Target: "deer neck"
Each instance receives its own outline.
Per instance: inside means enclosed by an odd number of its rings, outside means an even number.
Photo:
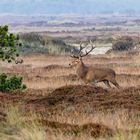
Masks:
[[[77,71],[76,72],[79,77],[83,79],[85,76],[87,72],[87,68],[83,62],[81,61],[77,66]]]

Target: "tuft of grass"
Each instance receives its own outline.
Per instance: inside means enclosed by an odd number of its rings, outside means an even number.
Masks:
[[[15,106],[11,106],[13,107],[9,107],[6,112],[7,112],[6,121],[7,122],[2,122],[0,125],[0,131],[1,129],[0,135],[1,139],[4,140],[10,140],[8,139],[17,140],[45,140],[46,138],[46,134],[45,129],[39,121],[37,121],[38,116],[35,115],[37,114],[31,113],[25,117],[22,116],[22,113],[20,113],[19,107]]]
[[[124,131],[118,132],[116,136],[115,135],[115,140],[140,140],[140,129],[136,129],[138,130],[133,131],[135,130],[131,131],[128,131],[130,132]]]

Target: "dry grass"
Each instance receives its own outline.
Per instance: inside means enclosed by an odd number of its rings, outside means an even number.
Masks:
[[[79,84],[82,82],[77,79],[75,81],[70,78],[71,74],[75,74],[75,70],[71,68],[68,67],[68,65],[71,60],[69,57],[65,56],[48,56],[38,55],[37,57],[33,56],[25,57],[24,59],[25,63],[22,65],[7,65],[3,63],[2,65],[1,72],[5,72],[11,74],[15,73],[16,74],[23,75],[25,83],[27,84],[28,88],[35,89],[45,89],[49,88],[54,89],[59,87],[62,86],[74,84]],[[89,57],[84,60],[88,65],[94,65],[100,67],[109,67],[114,69],[118,75],[117,77],[118,81],[122,87],[138,86],[140,82],[140,78],[139,77],[140,73],[139,64],[139,56],[131,56],[131,57],[126,55],[118,56],[110,56],[102,55],[104,56],[93,57]],[[100,85],[104,85],[100,84],[98,85]]]
[[[140,81],[140,56],[134,56],[122,55],[112,55],[108,56],[104,55],[84,58],[85,63],[96,66],[101,67],[108,67],[112,68],[116,71],[117,75],[117,80],[123,89],[119,91],[115,89],[111,89],[108,93],[104,93],[105,89],[100,93],[91,95],[84,93],[74,93],[76,92],[82,91],[78,89],[73,92],[71,91],[61,95],[58,91],[59,95],[56,96],[57,91],[53,92],[56,89],[65,86],[72,85],[72,87],[83,83],[76,77],[74,69],[68,67],[69,62],[71,61],[69,57],[65,56],[43,56],[45,55],[29,56],[24,58],[25,64],[19,65],[1,63],[1,71],[10,74],[17,74],[22,75],[24,79],[24,83],[27,85],[28,89],[24,94],[6,96],[2,93],[0,96],[1,101],[0,104],[0,112],[6,112],[3,103],[8,104],[16,104],[20,102],[20,107],[22,111],[19,114],[19,109],[15,108],[11,108],[6,111],[7,116],[6,119],[7,120],[5,126],[1,125],[0,137],[4,140],[10,140],[8,139],[18,140],[22,138],[24,140],[47,140],[45,139],[54,140],[85,140],[89,139],[94,140],[96,139],[101,140],[139,140],[140,138],[139,132],[140,132],[139,102],[138,100],[140,95],[139,91]],[[102,126],[104,126],[113,131],[113,137],[108,137],[104,136],[96,138],[87,133],[95,124],[99,124]],[[38,122],[31,121],[30,126],[26,123],[23,123],[23,120],[28,120],[31,118],[33,119],[35,115],[29,116],[25,113],[29,111],[36,110],[37,115],[41,113],[41,120],[44,120],[44,124],[39,125]],[[51,98],[57,98],[61,96],[63,97],[59,102],[54,105],[48,105]],[[74,97],[76,98],[75,102],[68,102],[69,97]],[[81,131],[82,126],[86,124],[89,128],[83,131]],[[70,130],[75,133],[79,135],[78,136],[72,133],[67,134],[63,133]],[[52,129],[52,122],[58,127]],[[87,87],[87,92],[92,92],[92,89]],[[101,82],[98,86],[106,88]],[[0,119],[4,116],[0,113]],[[106,110],[106,108],[111,108],[111,110]],[[84,85],[82,90],[85,90]],[[48,130],[46,133],[46,129]],[[3,129],[6,128],[7,130]]]
[[[20,110],[18,106],[10,107],[7,106],[6,112],[7,116],[6,117],[6,121],[2,121],[0,125],[0,136],[2,140],[48,140],[46,139],[53,140],[87,140],[85,139],[94,140],[96,139],[101,140],[139,140],[140,135],[140,131],[139,126],[134,126],[132,122],[133,122],[133,118],[129,118],[128,112],[124,111],[118,111],[117,110],[115,114],[109,113],[105,114],[101,112],[102,113],[97,113],[93,115],[77,114],[76,112],[72,115],[69,117],[65,117],[65,114],[62,114],[62,116],[56,116],[49,121],[41,122],[38,120],[44,120],[42,116],[38,116],[33,112],[24,113],[24,117],[23,114],[21,110]],[[103,130],[100,133],[100,129],[105,129]],[[108,128],[104,127],[108,125]],[[111,137],[108,135],[112,135]],[[97,137],[100,136],[100,138]],[[113,136],[112,134],[113,131]]]

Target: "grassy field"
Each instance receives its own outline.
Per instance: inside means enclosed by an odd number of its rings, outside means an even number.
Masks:
[[[0,139],[3,140],[88,140],[96,140],[94,139],[103,140],[140,140],[140,55],[130,55],[123,53],[125,54],[116,54],[92,56],[86,57],[83,61],[88,65],[93,65],[97,67],[108,67],[114,69],[117,74],[117,80],[121,87],[121,89],[117,89],[114,87],[107,89],[101,82],[95,87],[84,85],[81,80],[79,80],[75,74],[75,69],[69,67],[70,57],[66,56],[56,56],[38,55],[24,56],[24,63],[20,65],[1,63],[1,67],[0,72],[10,74],[8,75],[17,74],[23,76],[24,82],[27,85],[28,89],[22,93],[0,93]]]

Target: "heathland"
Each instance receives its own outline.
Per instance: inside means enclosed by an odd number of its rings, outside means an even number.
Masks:
[[[24,60],[24,64],[8,64],[5,62],[0,62],[0,73],[5,73],[8,75],[18,75],[23,77],[23,83],[27,85],[27,90],[14,92],[12,93],[0,92],[0,139],[3,140],[54,140],[117,140],[140,140],[140,74],[139,31],[139,20],[135,19],[132,26],[132,19],[130,17],[127,22],[113,23],[110,25],[109,23],[99,24],[94,28],[95,25],[90,24],[90,28],[81,23],[80,25],[66,24],[61,24],[66,31],[62,31],[60,25],[54,25],[58,28],[52,27],[55,31],[51,31],[51,27],[40,27],[50,31],[33,31],[34,27],[27,26],[32,31],[27,34],[22,30],[20,36],[23,44],[23,48],[19,50],[21,53],[20,57]],[[83,60],[86,65],[91,65],[102,68],[103,67],[112,68],[116,73],[116,80],[122,88],[116,89],[112,84],[112,88],[107,88],[103,83],[99,83],[96,87],[89,85],[85,85],[77,76],[74,68],[68,66],[71,61],[70,54],[78,51],[79,44],[82,40],[85,44],[90,40],[94,40],[97,49],[95,54],[87,56]],[[124,51],[117,51],[115,50],[105,53],[104,48],[112,48],[116,40],[123,37],[122,36],[132,38],[133,42],[132,48]],[[66,30],[72,27],[77,30],[73,31]],[[21,25],[14,27],[14,30],[18,29]],[[97,54],[99,49],[102,54]]]

